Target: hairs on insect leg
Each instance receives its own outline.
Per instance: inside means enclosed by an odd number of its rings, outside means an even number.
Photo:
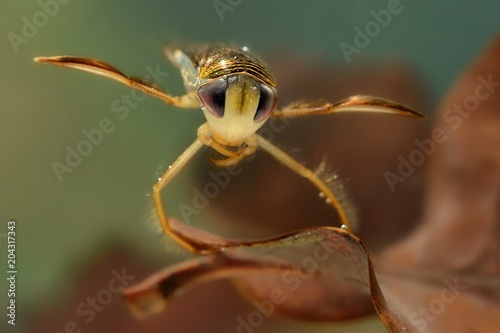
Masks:
[[[184,257],[189,252],[185,249],[181,247],[171,238],[166,235],[163,230],[159,221],[156,209],[151,192],[145,194],[146,201],[144,214],[145,218],[144,221],[148,229],[152,233],[161,235],[160,242],[162,246],[166,253],[179,257]],[[156,180],[162,175],[162,170],[166,167],[159,167],[154,174]]]
[[[329,165],[326,161],[326,157],[324,157],[314,171],[317,176],[325,183],[330,190],[337,198],[343,208],[352,227],[354,231],[358,229],[358,216],[356,207],[343,181],[336,171],[332,171]]]

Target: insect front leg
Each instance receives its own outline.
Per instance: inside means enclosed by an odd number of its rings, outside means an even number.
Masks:
[[[255,153],[257,146],[256,144],[248,143],[247,144],[247,145],[239,150],[238,152],[238,156],[233,157],[229,157],[225,159],[217,160],[213,160],[214,164],[220,167],[228,167],[232,165],[236,164],[243,160],[246,157],[251,155]]]
[[[221,154],[228,158],[217,160],[211,160],[214,164],[220,167],[227,167],[237,163],[244,159],[246,157],[254,154],[258,146],[256,137],[253,135],[248,138],[239,146],[234,147],[222,145],[216,140],[212,136],[212,131],[208,123],[203,124],[205,125],[200,126],[198,133],[198,139],[206,145],[212,148]]]

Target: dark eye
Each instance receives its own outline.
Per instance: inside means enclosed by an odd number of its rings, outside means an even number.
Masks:
[[[198,89],[198,96],[202,104],[215,116],[219,118],[222,118],[224,114],[226,93],[227,87],[227,79],[220,79],[203,85]]]
[[[254,116],[254,121],[257,122],[261,121],[267,118],[274,109],[276,108],[278,101],[277,97],[274,91],[269,87],[263,84],[259,85],[260,92],[260,96],[258,105],[257,110]]]

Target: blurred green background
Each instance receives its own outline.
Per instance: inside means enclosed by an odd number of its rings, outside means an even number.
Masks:
[[[354,66],[366,59],[383,59],[397,55],[414,65],[430,88],[436,103],[464,68],[499,30],[500,2],[493,0],[474,3],[467,1],[401,1],[402,10],[358,55],[354,53],[352,63],[347,63],[339,46],[343,42],[353,44],[355,26],[363,27],[372,17],[369,11],[387,8],[388,1],[342,1],[326,0],[304,1],[233,1],[221,0],[232,8],[219,16],[212,1],[164,1],[72,0],[59,6],[56,13],[20,44],[13,46],[11,33],[23,36],[24,17],[33,23],[33,16],[43,9],[37,1],[4,0],[1,4],[0,30],[2,34],[0,76],[2,108],[0,114],[0,234],[6,234],[8,218],[17,220],[18,294],[18,329],[22,330],[29,311],[47,304],[61,304],[71,293],[79,265],[93,259],[110,239],[121,239],[145,258],[159,261],[165,258],[162,242],[147,224],[150,205],[147,196],[160,171],[194,140],[197,127],[203,121],[202,112],[176,109],[151,98],[138,103],[122,121],[111,109],[111,103],[131,90],[114,82],[88,74],[34,63],[34,56],[71,54],[103,59],[128,74],[148,75],[147,67],[159,67],[170,74],[160,85],[174,94],[182,92],[181,81],[176,69],[165,59],[161,48],[166,45],[216,41],[246,45],[264,57],[283,47],[299,55],[319,54],[336,63]],[[64,163],[67,145],[74,148],[84,137],[81,131],[95,129],[103,118],[109,118],[115,127],[71,173],[65,173],[59,182],[52,167],[54,161]],[[176,204],[189,197],[190,179],[188,170],[170,190],[176,198],[168,203],[174,216]],[[1,238],[1,269],[6,272],[6,240]],[[5,310],[6,284],[2,277],[0,303]],[[0,327],[5,327],[5,316],[2,311]]]

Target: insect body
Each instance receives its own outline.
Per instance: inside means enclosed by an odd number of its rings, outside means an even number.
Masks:
[[[259,148],[266,151],[276,159],[311,182],[337,211],[344,227],[350,228],[349,219],[339,200],[319,176],[255,132],[271,117],[292,117],[316,114],[328,114],[342,112],[367,112],[391,114],[423,118],[421,114],[406,106],[385,99],[368,96],[353,96],[333,104],[325,102],[296,102],[278,110],[277,84],[273,76],[265,64],[250,54],[247,50],[225,45],[206,45],[183,49],[166,50],[166,55],[180,69],[186,91],[185,95],[173,96],[153,84],[138,78],[127,76],[112,66],[97,59],[68,56],[38,57],[34,61],[83,70],[113,79],[133,88],[141,90],[174,106],[185,108],[201,108],[207,121],[199,127],[197,139],[177,159],[164,173],[153,186],[153,196],[158,216],[164,232],[180,244],[193,252],[202,253],[217,251],[222,247],[211,243],[202,244],[193,242],[172,229],[165,211],[161,195],[162,190],[204,145],[211,147],[223,155],[224,159],[213,161],[220,166],[229,166],[254,153]]]

